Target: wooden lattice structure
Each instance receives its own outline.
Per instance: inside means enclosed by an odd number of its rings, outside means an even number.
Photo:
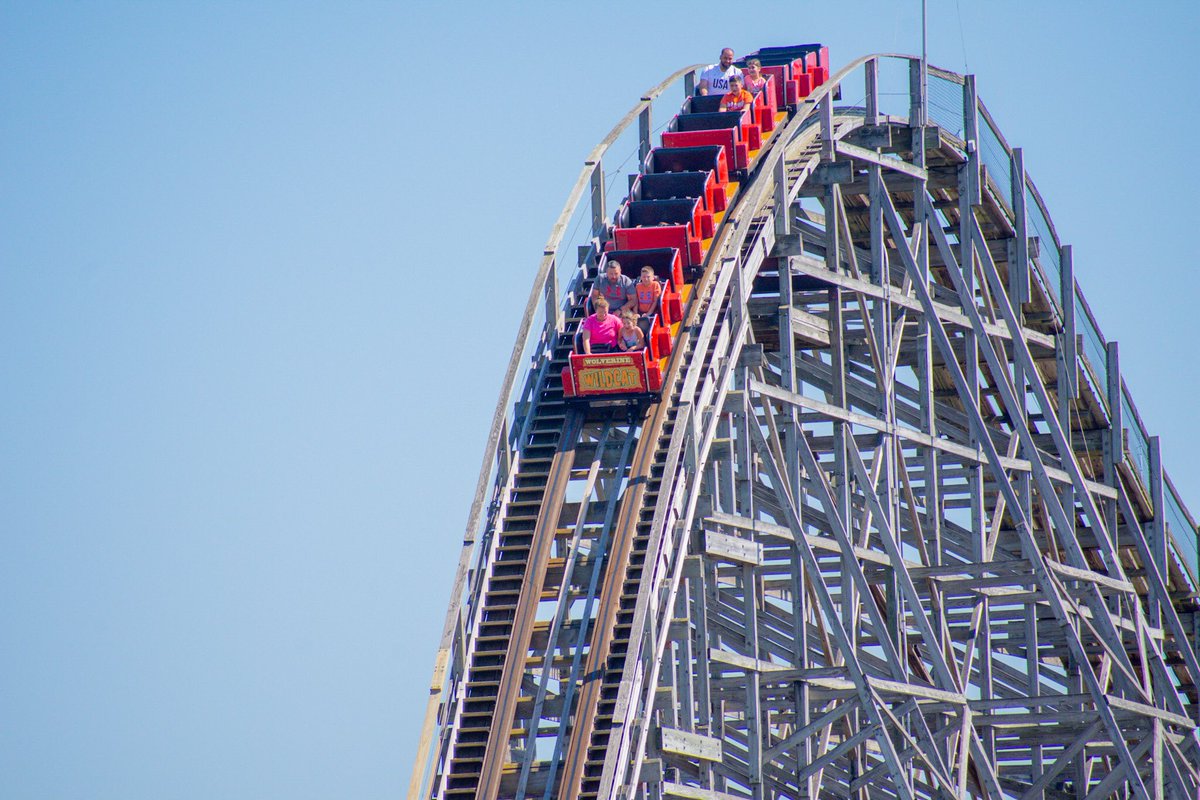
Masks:
[[[856,60],[803,102],[772,139],[717,233],[659,404],[638,412],[564,405],[556,376],[570,344],[570,325],[606,230],[603,153],[636,118],[642,147],[649,146],[651,106],[686,69],[650,92],[590,158],[546,252],[526,316],[546,321],[523,329],[496,417],[441,648],[410,798],[726,798],[1098,797],[1195,798],[1199,785],[1196,528],[1169,480],[1120,375],[1117,345],[1105,341],[1077,286],[1070,247],[1061,245],[1018,151],[1008,147],[966,78],[897,55]],[[588,240],[564,262],[564,224],[587,198]],[[880,91],[898,75],[900,92]]]

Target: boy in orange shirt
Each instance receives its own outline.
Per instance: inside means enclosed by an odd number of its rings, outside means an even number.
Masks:
[[[741,111],[752,105],[754,99],[752,94],[744,89],[741,78],[737,76],[730,76],[729,81],[730,91],[722,97],[718,110],[722,112],[733,111]]]
[[[656,277],[653,267],[645,266],[641,270],[639,283],[634,284],[637,298],[638,326],[648,338],[654,316],[659,311],[661,287]]]

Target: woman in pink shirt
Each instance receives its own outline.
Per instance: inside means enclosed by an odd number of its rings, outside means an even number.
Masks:
[[[612,352],[616,347],[622,323],[615,315],[609,314],[609,302],[603,297],[597,297],[592,302],[595,312],[586,319],[581,326],[583,351],[587,354],[606,352]]]

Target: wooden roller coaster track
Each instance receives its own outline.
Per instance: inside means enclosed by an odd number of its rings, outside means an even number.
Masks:
[[[1200,786],[1197,534],[1121,379],[1117,346],[1100,338],[1074,277],[1071,249],[1058,241],[1036,188],[976,96],[973,78],[930,68],[910,56],[874,55],[856,60],[802,102],[765,144],[713,237],[657,405],[630,409],[565,404],[559,379],[605,234],[603,152],[636,119],[645,153],[653,101],[696,69],[681,70],[648,93],[589,158],[547,248],[524,319],[544,307],[546,324],[523,327],[497,411],[437,663],[409,798],[757,798],[1072,797],[1193,798]],[[591,187],[591,240],[559,286],[564,230]],[[903,109],[885,114],[880,86],[883,63],[904,71]],[[834,102],[843,86],[866,101],[855,107]]]

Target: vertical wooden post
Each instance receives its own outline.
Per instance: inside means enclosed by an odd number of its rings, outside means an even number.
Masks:
[[[639,114],[639,167],[644,163],[652,147],[651,140],[652,123],[651,112],[651,98],[643,97],[642,100],[646,105]]]
[[[1061,273],[1061,284],[1060,289],[1063,318],[1063,329],[1061,346],[1064,352],[1065,372],[1060,374],[1060,383],[1066,378],[1066,391],[1060,386],[1060,404],[1064,396],[1067,400],[1079,398],[1079,374],[1078,357],[1079,345],[1076,324],[1075,282],[1073,275],[1073,251],[1071,245],[1064,245],[1060,251]],[[1060,416],[1060,423],[1064,430],[1070,430],[1071,426],[1069,417],[1064,411]]]
[[[864,65],[866,103],[864,123],[869,126],[878,125],[878,59],[872,58],[866,61]]]
[[[921,129],[928,123],[924,116],[924,96],[926,89],[923,80],[922,62],[915,60],[909,60],[909,118],[911,126]],[[924,161],[922,146],[921,162]],[[918,166],[923,166],[923,163],[918,163]]]
[[[601,159],[595,162],[586,162],[593,167],[590,180],[591,192],[591,213],[592,233],[593,237],[600,237],[603,241],[606,213],[606,203],[604,189],[604,171]]]
[[[1165,524],[1165,496],[1159,436],[1154,436],[1149,438],[1149,492],[1154,515],[1146,527],[1151,552],[1154,557],[1156,566],[1162,575],[1166,576],[1169,553]],[[1159,596],[1156,590],[1151,588],[1150,624],[1156,627],[1162,627],[1162,609],[1160,604],[1169,603],[1170,598]]]
[[[559,285],[557,273],[557,259],[554,253],[547,253],[551,260],[544,287],[544,296],[546,320],[547,338],[549,345],[553,347],[554,334],[562,331],[564,326],[562,313],[559,300]]]
[[[1121,400],[1121,379],[1118,342],[1113,341],[1106,344],[1106,369],[1107,377],[1106,396],[1109,407],[1110,428],[1106,437],[1105,460],[1105,482],[1116,487],[1118,479],[1115,466],[1122,461],[1124,454],[1124,429],[1123,410]],[[1109,529],[1116,531],[1115,526]]]
[[[1019,320],[1024,320],[1023,304],[1029,302],[1029,259],[1028,224],[1026,212],[1025,183],[1025,175],[1022,150],[1014,147],[1010,162],[1012,177],[1010,186],[1015,233],[1014,246],[1008,265],[1009,277],[1009,293],[1013,308]]]
[[[791,211],[789,207],[789,189],[785,158],[780,157],[775,164],[773,174],[775,185],[774,197],[775,201],[774,226],[777,239],[791,235]]]
[[[835,158],[832,115],[832,96],[828,93],[821,97],[819,105],[819,110],[821,130],[821,159],[823,163],[828,163]]]

